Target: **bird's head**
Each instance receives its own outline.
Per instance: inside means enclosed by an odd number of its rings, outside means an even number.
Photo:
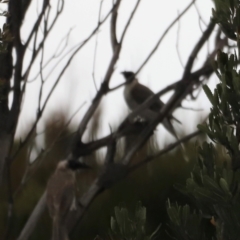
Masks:
[[[81,162],[77,160],[62,160],[64,161],[60,161],[57,166],[57,170],[59,170],[63,171],[69,169],[74,171],[82,168],[90,168],[89,166],[84,163]]]
[[[82,168],[88,169],[91,167],[89,166],[84,163],[77,160],[68,160],[68,168],[69,168],[74,171],[80,169],[84,169]]]
[[[125,78],[127,83],[131,83],[135,78],[135,73],[130,71],[125,71],[121,72],[121,73],[124,77]]]

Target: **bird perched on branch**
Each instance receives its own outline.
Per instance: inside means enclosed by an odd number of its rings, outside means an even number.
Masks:
[[[52,232],[52,240],[68,240],[68,236],[66,228],[66,223],[65,221],[67,214],[73,205],[74,200],[75,196],[75,173],[74,171],[80,168],[90,168],[87,166],[79,162],[75,161],[69,161],[65,160],[59,162],[55,171],[51,178],[49,180],[47,186],[47,195],[46,200],[50,215],[53,221]]]
[[[137,78],[136,78],[134,73],[129,71],[124,71],[122,73],[126,81],[124,92],[124,97],[127,104],[129,108],[133,111],[138,107],[144,103],[148,98],[154,95],[154,94],[155,93],[145,86],[139,83]],[[145,108],[139,113],[135,117],[135,118],[140,117],[141,120],[149,122],[156,118],[159,113],[164,105],[164,103],[158,98],[149,106]],[[179,139],[173,126],[171,122],[171,120],[175,120],[176,122],[181,123],[181,122],[171,115],[168,116],[167,116],[163,119],[162,123],[167,130],[168,130],[178,141]],[[181,143],[181,147],[183,151],[185,160],[188,161],[188,159],[186,156],[184,147]]]
[[[154,93],[150,89],[143,85],[139,83],[137,78],[136,78],[134,73],[129,71],[128,71],[121,72],[125,78],[126,82],[124,93],[125,100],[129,108],[133,111],[139,106],[145,102],[148,98],[154,95]],[[138,115],[143,121],[150,121],[154,119],[159,113],[164,105],[164,103],[158,98],[157,100],[152,103],[149,107],[147,107],[141,111]],[[175,131],[171,122],[171,118],[172,119],[180,123],[177,119],[172,116],[167,116],[163,121],[162,123],[167,130],[175,137],[177,137]]]

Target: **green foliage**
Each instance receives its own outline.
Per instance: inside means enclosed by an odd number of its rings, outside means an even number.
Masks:
[[[9,24],[4,23],[1,30],[1,27],[0,30],[0,53],[5,53],[7,50],[8,43],[13,41],[13,37],[11,31],[10,33],[10,29]],[[10,17],[10,15],[8,11],[2,11],[1,13],[0,11],[0,16],[6,17]],[[0,3],[8,3],[8,0],[0,0]]]
[[[226,148],[229,155],[233,161],[232,163],[234,168],[237,168],[239,164],[240,151],[238,147],[239,142],[240,112],[239,113],[240,105],[240,73],[236,68],[238,61],[237,56],[232,54],[228,58],[228,55],[222,52],[219,52],[215,64],[215,71],[220,81],[213,93],[210,90],[206,84],[203,88],[208,98],[212,105],[211,112],[209,116],[209,124],[199,125],[198,128],[205,132],[209,136],[211,140],[222,145]]]
[[[177,185],[178,190],[187,195],[192,202],[192,206],[199,211],[191,211],[188,205],[182,207],[168,203],[168,213],[170,220],[170,227],[176,235],[178,239],[198,239],[239,240],[240,230],[240,160],[240,152],[239,148],[240,138],[240,71],[238,70],[240,47],[238,42],[238,54],[229,54],[219,51],[217,55],[217,59],[214,64],[216,74],[220,82],[212,93],[206,84],[203,88],[212,106],[209,117],[209,124],[199,125],[198,128],[207,134],[214,143],[219,144],[226,150],[226,154],[224,162],[219,164],[220,155],[217,151],[217,146],[212,143],[204,142],[198,150],[198,161],[187,181],[185,186]],[[237,0],[214,0],[215,6],[216,7],[213,11],[213,18],[219,25],[228,38],[235,39],[239,39],[240,21],[240,2]],[[214,228],[210,235],[208,233],[209,225]]]
[[[193,200],[194,204],[198,209],[199,213],[190,214],[189,206],[180,207],[178,206],[172,207],[169,202],[168,213],[171,223],[171,227],[176,233],[181,235],[180,239],[207,239],[205,235],[206,229],[202,227],[202,222],[206,219],[211,220],[212,218],[216,219],[215,222],[218,239],[230,240],[231,239],[238,239],[240,232],[240,230],[238,226],[240,222],[240,190],[238,186],[240,186],[240,170],[233,171],[225,162],[223,166],[217,166],[216,161],[218,157],[214,150],[214,146],[205,142],[202,147],[199,147],[199,159],[190,177],[187,179],[185,187],[178,185],[177,187],[180,191],[189,196],[189,198]],[[203,233],[197,237],[199,232]],[[189,238],[185,238],[187,234]]]
[[[100,235],[104,240],[109,239],[106,233],[108,233],[110,217],[115,206],[122,202],[127,202],[129,209],[134,209],[135,203],[140,199],[144,202],[144,206],[146,206],[149,217],[146,222],[146,231],[149,236],[160,222],[164,224],[167,220],[167,216],[165,206],[165,202],[170,193],[171,199],[178,200],[184,198],[176,190],[172,188],[173,183],[179,182],[183,183],[190,172],[194,163],[193,162],[187,163],[182,159],[179,158],[179,151],[173,151],[140,168],[110,189],[101,194],[92,204],[80,225],[75,230],[70,239],[77,240],[82,239],[87,240],[94,239],[95,235]],[[11,169],[12,189],[14,198],[13,219],[9,240],[16,239],[28,219],[45,188],[48,180],[55,168],[58,160],[64,158],[68,152],[73,130],[78,126],[66,129],[67,115],[60,111],[51,114],[45,124],[45,128],[44,135],[39,135],[43,141],[43,149],[37,144],[34,133],[28,144],[26,144],[13,163]],[[44,239],[50,239],[51,231],[51,219],[47,210],[45,212],[37,226],[31,239],[37,240]],[[5,235],[7,221],[8,199],[8,193],[5,189],[0,196],[0,238]],[[77,174],[78,185],[78,195],[80,196],[86,191],[97,175],[97,170],[94,169],[85,173]],[[149,151],[156,151],[155,147],[157,143],[153,141],[144,147],[134,161],[140,161],[146,157]],[[88,127],[89,139],[96,134],[101,126],[98,122],[97,116],[94,123]],[[43,150],[43,154],[32,163],[29,159],[30,153],[34,145],[34,151],[39,153]],[[84,159],[96,167],[96,160],[99,154],[93,154]],[[194,143],[188,143],[187,151],[189,155],[193,156]],[[169,239],[162,226],[157,235],[161,234],[161,239]],[[21,145],[21,141],[16,141],[13,152]],[[147,179],[146,176],[152,176]],[[27,125],[32,126],[29,122]]]
[[[203,239],[205,238],[202,238],[203,233],[201,228],[199,228],[202,218],[201,214],[196,213],[196,211],[190,212],[190,207],[187,205],[183,206],[178,206],[178,204],[171,204],[169,200],[168,203],[167,210],[170,220],[170,227],[173,232],[177,237],[178,235],[178,239],[195,239],[193,240]]]
[[[212,9],[213,20],[220,25],[222,30],[226,35],[229,38],[233,40],[237,40],[237,38],[236,34],[238,33],[240,24],[240,7],[239,0],[213,0],[215,5],[215,9]]]
[[[111,223],[110,221],[111,229],[111,235],[115,236],[119,239],[130,240],[150,240],[154,238],[160,227],[160,226],[149,236],[146,235],[146,229],[145,231],[146,225],[146,208],[139,202],[136,206],[135,213],[132,218],[131,216],[130,218],[130,214],[127,209],[127,208],[122,207],[118,207],[118,206],[114,208],[115,213],[115,217],[111,217]]]

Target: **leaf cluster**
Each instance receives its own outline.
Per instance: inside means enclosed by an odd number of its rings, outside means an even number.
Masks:
[[[0,27],[0,53],[4,53],[8,51],[7,50],[8,43],[13,41],[13,37],[11,33],[9,24],[4,23],[2,27],[1,29]],[[10,15],[8,11],[2,11],[1,13],[0,11],[0,16],[6,17],[10,17]],[[6,0],[0,0],[0,3],[7,3],[10,1]]]
[[[171,228],[181,237],[177,239],[209,239],[205,233],[207,232],[204,223],[206,221],[214,226],[216,231],[216,236],[211,236],[215,239],[225,239],[223,240],[238,239],[240,232],[240,230],[238,226],[240,222],[240,170],[233,171],[227,164],[226,162],[221,166],[217,166],[216,163],[218,156],[212,143],[205,143],[199,149],[199,159],[190,177],[188,178],[184,187],[180,185],[176,186],[183,194],[188,195],[198,210],[191,213],[188,205],[182,207],[177,205],[173,207],[169,202],[168,207],[168,213],[171,223]]]
[[[214,143],[219,143],[226,148],[227,152],[232,160],[232,164],[234,169],[239,168],[240,164],[239,162],[240,152],[238,147],[240,139],[240,72],[236,68],[238,60],[236,55],[232,54],[228,57],[228,55],[224,53],[219,51],[217,59],[215,63],[215,71],[220,81],[213,93],[211,91],[206,84],[203,88],[208,98],[212,105],[211,111],[209,117],[209,124],[199,125],[198,128],[205,132]]]
[[[202,218],[201,214],[199,214],[195,211],[191,212],[190,209],[189,205],[181,206],[180,206],[176,203],[177,204],[173,204],[168,200],[167,208],[167,212],[170,220],[170,227],[174,235],[179,237],[176,239],[195,239],[193,240],[203,239],[202,236],[202,229],[198,227],[201,225]]]
[[[214,0],[215,8],[216,9],[212,9],[212,12],[213,20],[220,25],[221,29],[226,35],[228,38],[236,41],[237,39],[237,35],[239,31],[240,21],[240,1],[238,0]]]
[[[235,240],[239,239],[240,231],[240,152],[239,148],[240,136],[240,71],[238,70],[239,58],[236,53],[229,55],[219,50],[214,66],[215,72],[220,82],[212,92],[206,84],[203,88],[212,106],[210,110],[209,122],[198,126],[199,129],[206,133],[213,143],[204,142],[198,149],[198,161],[187,181],[185,186],[176,186],[178,190],[187,195],[191,200],[195,209],[191,211],[189,205],[181,206],[175,205],[168,202],[167,208],[170,221],[170,226],[178,239],[208,239]],[[213,18],[219,25],[228,38],[236,40],[240,29],[240,1],[236,0],[214,0],[215,6],[215,10],[213,10]],[[217,151],[217,146],[212,143],[220,144],[225,149],[229,159],[229,164],[226,158],[219,166],[220,155]],[[209,224],[214,230],[211,235],[208,234]]]
[[[129,212],[126,207],[121,207],[117,206],[114,208],[115,216],[111,218],[111,235],[116,236],[118,240],[119,239],[130,240],[149,240],[153,239],[158,231],[160,226],[149,236],[146,235],[146,208],[142,205],[140,201],[136,206],[135,212],[133,216],[131,217]]]

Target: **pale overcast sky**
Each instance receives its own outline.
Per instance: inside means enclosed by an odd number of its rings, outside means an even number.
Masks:
[[[190,2],[189,0],[142,0],[132,23],[128,31],[116,69],[111,81],[111,86],[115,86],[124,81],[119,73],[124,70],[136,71],[165,30],[173,20]],[[183,70],[176,49],[177,41],[183,65],[187,60],[188,56],[197,40],[201,35],[201,27],[205,29],[204,22],[200,22],[196,7],[192,6],[186,15],[170,31],[155,54],[139,75],[140,82],[147,85],[156,92],[175,81],[181,78]],[[94,53],[96,38],[95,36],[79,53],[65,74],[50,101],[49,106],[44,115],[45,120],[48,114],[59,109],[67,112],[69,116],[85,101],[87,102],[73,121],[78,123],[91,102],[96,92],[92,77]],[[52,55],[62,38],[73,28],[69,40],[67,49],[86,39],[90,33],[97,25],[100,0],[72,0],[65,2],[64,10],[45,47],[44,57],[45,61]],[[102,121],[103,131],[101,135],[109,132],[109,125],[116,126],[127,110],[122,93],[124,89],[117,89],[102,100],[103,117]],[[109,34],[109,20],[100,29],[98,36],[98,44],[95,68],[95,75],[97,87],[99,88],[111,56],[111,50]],[[38,98],[37,96],[40,83],[39,79],[27,85],[27,91],[18,129],[18,133],[27,128],[27,124],[34,120]],[[199,113],[183,110],[177,110],[174,115],[181,120],[187,132],[191,132],[195,129],[197,114]],[[120,35],[136,1],[131,0],[123,0],[120,8],[117,27]],[[210,20],[212,4],[212,0],[197,0],[196,4],[203,20],[207,24]],[[33,4],[24,22],[23,36],[28,33],[36,17],[37,7]],[[202,114],[206,114],[210,106],[205,96],[201,93],[199,101],[192,103],[184,102],[185,106],[207,109]],[[46,83],[44,97],[48,92],[59,71],[59,66]],[[206,56],[208,50],[206,45],[195,63],[195,70],[202,65],[202,57]],[[104,17],[111,7],[112,0],[104,0],[101,16]],[[38,62],[30,75],[30,80],[35,76],[39,68]],[[213,77],[210,84],[212,88],[217,82],[216,77]],[[44,71],[45,77],[53,66],[51,65]],[[54,9],[55,1],[52,1],[52,9]],[[165,132],[161,126],[159,132]],[[168,96],[164,96],[162,100],[166,100]],[[37,130],[41,131],[41,124]]]

